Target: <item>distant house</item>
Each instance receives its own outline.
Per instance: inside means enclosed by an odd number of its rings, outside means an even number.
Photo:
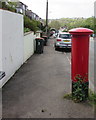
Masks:
[[[38,16],[39,17],[36,13],[32,12],[32,19],[34,20],[38,20]]]
[[[6,5],[10,5],[9,4],[7,1],[2,2],[2,0],[0,0],[0,8],[2,9],[3,8],[4,9]]]
[[[31,11],[32,10],[27,10],[26,12],[26,16],[30,18],[31,19],[39,21],[37,20],[39,20],[39,16]]]
[[[36,15],[33,11],[32,13],[32,19],[35,20],[36,20]]]
[[[32,12],[32,18],[34,21],[36,16],[35,13]]]
[[[30,18],[30,19],[34,19],[32,17],[32,11],[27,9],[26,14],[26,16]]]
[[[40,19],[40,18],[36,13],[36,20],[39,21]]]
[[[26,13],[28,6],[21,2],[17,2],[17,4],[16,9],[17,13],[23,13],[21,14],[26,15]]]

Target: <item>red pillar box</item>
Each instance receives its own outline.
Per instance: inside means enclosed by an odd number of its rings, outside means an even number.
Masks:
[[[81,101],[85,100],[88,96],[88,89],[89,85],[88,76],[89,58],[89,40],[90,36],[88,35],[90,35],[94,32],[92,30],[84,28],[75,28],[77,29],[73,29],[68,32],[72,35],[72,54],[71,52],[72,58],[72,62],[71,60],[72,64],[71,68],[72,86],[72,96]]]

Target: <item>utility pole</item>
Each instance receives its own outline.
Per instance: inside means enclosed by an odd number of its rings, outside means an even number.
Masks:
[[[46,5],[46,35],[48,35],[48,0],[47,0]]]

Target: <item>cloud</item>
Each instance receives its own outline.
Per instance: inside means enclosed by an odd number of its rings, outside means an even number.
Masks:
[[[94,1],[96,0],[79,0],[81,1],[75,0],[49,0],[49,18],[54,18],[69,17],[92,17],[90,16],[94,15]],[[46,18],[46,0],[20,0],[23,2],[27,4],[32,11],[37,13],[40,17],[45,18]]]

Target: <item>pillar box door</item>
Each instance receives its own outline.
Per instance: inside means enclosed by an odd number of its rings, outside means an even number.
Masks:
[[[81,84],[82,90],[84,93],[86,98],[87,96],[88,98],[88,84],[89,86],[88,76],[89,60],[89,40],[90,36],[93,32],[92,30],[84,28],[74,28],[76,29],[72,29],[68,32],[72,35],[72,51],[71,55],[72,59],[71,73],[72,85],[72,93],[74,97],[74,93],[78,87],[77,85],[76,87],[76,83],[81,79]],[[87,86],[87,88],[84,87]]]

